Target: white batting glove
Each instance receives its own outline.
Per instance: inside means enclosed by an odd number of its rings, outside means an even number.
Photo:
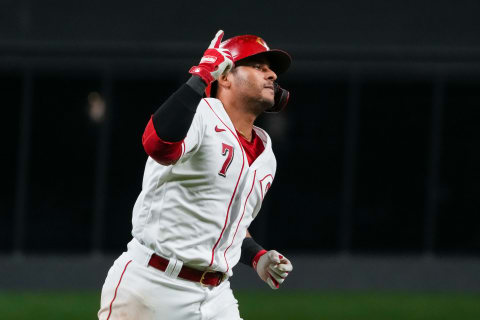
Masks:
[[[204,53],[203,57],[200,61],[199,65],[192,67],[189,71],[189,73],[199,76],[208,85],[212,82],[218,79],[220,75],[232,69],[234,65],[233,57],[228,49],[219,48],[222,39],[224,34],[223,30],[219,30],[216,34],[214,38],[211,42],[208,48]]]
[[[260,278],[264,281],[273,289],[278,289],[280,284],[282,284],[285,279],[288,275],[293,269],[291,262],[281,254],[274,250],[259,252],[255,258],[254,257],[253,266],[257,272]]]

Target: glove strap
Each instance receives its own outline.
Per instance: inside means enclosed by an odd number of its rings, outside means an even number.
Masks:
[[[263,249],[264,250],[259,251],[255,256],[252,262],[252,267],[256,270],[257,265],[260,258],[262,256],[266,253],[267,253],[267,250]]]
[[[201,66],[193,66],[189,71],[192,75],[196,75],[200,77],[204,82],[207,85],[209,85],[214,79],[210,72],[203,67]]]

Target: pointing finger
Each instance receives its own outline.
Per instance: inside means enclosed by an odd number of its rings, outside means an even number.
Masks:
[[[224,34],[223,30],[219,30],[216,34],[214,38],[211,42],[209,48],[219,48],[221,42]]]

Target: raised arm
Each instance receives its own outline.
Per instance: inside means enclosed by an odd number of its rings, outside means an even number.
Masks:
[[[223,31],[219,30],[216,34],[209,47],[205,52],[198,66],[194,66],[190,70],[192,77],[165,101],[152,116],[147,125],[142,138],[142,142],[145,150],[148,155],[161,164],[168,165],[175,163],[180,157],[182,153],[182,143],[191,125],[198,105],[203,96],[206,86],[217,79],[222,73],[227,72],[233,67],[233,59],[229,51],[225,49],[219,49],[219,45],[223,36]]]

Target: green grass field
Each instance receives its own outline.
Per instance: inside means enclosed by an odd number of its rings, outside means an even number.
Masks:
[[[423,294],[391,293],[321,293],[300,291],[296,292],[269,291],[259,292],[240,291],[235,293],[240,305],[240,310],[243,318],[248,320],[293,319],[307,320],[311,319],[342,320],[356,319],[361,320],[374,320],[378,319],[387,320],[405,319],[412,320],[448,319],[457,320],[480,320],[480,294]],[[21,293],[1,292],[0,297],[0,320],[7,320],[41,319],[56,320],[95,319],[99,303],[99,293],[86,292],[82,293],[63,292],[49,293]]]

